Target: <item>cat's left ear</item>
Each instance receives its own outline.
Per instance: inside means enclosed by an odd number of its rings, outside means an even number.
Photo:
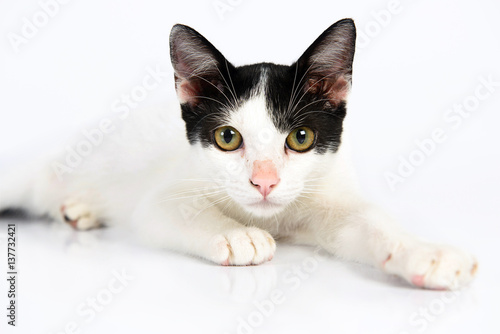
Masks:
[[[187,103],[193,107],[199,103],[202,96],[215,95],[223,91],[223,75],[233,67],[215,47],[205,38],[195,30],[185,25],[177,24],[172,28],[170,36],[170,51],[171,61],[174,68],[177,95],[181,104]]]
[[[337,22],[324,31],[299,59],[297,63],[301,72],[305,79],[304,91],[314,94],[327,99],[335,105],[346,100],[351,85],[352,67],[355,49],[356,29],[352,19],[344,19]]]

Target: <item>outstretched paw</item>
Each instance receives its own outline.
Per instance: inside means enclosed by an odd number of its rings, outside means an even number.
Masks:
[[[64,202],[60,209],[61,214],[63,221],[67,223],[77,230],[87,230],[99,227],[100,225],[93,213],[86,204],[79,202],[75,200],[69,200]]]
[[[254,265],[269,261],[273,258],[276,247],[273,237],[267,232],[254,227],[243,227],[226,232],[226,233],[215,236],[212,241],[210,246],[211,248],[209,258],[213,261],[222,265]]]
[[[406,252],[406,255],[400,258],[402,268],[404,268],[401,274],[403,277],[415,286],[423,288],[441,290],[452,290],[460,288],[471,282],[477,271],[478,265],[476,260],[473,256],[453,247],[428,244],[423,244]],[[386,265],[390,268],[393,259],[397,261],[393,256],[387,259]]]

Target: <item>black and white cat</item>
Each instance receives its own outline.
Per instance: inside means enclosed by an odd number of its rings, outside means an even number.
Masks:
[[[174,25],[170,37],[171,58],[175,73],[175,85],[179,101],[169,109],[145,110],[130,117],[77,168],[61,180],[55,175],[51,162],[60,157],[55,155],[46,163],[3,177],[0,183],[0,208],[23,207],[37,214],[48,214],[82,230],[108,225],[131,224],[148,243],[195,255],[222,265],[242,265],[259,264],[272,259],[276,248],[275,239],[284,239],[303,244],[318,245],[341,258],[366,263],[402,277],[415,286],[436,289],[455,289],[469,283],[475,274],[477,263],[473,256],[451,247],[426,243],[401,231],[384,212],[363,200],[358,193],[346,146],[343,125],[350,88],[356,33],[353,20],[345,19],[331,25],[291,67],[266,63],[235,67],[199,33],[184,25]],[[185,124],[175,120],[181,114]]]

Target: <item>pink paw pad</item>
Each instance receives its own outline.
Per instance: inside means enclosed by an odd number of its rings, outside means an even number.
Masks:
[[[424,275],[414,275],[411,280],[412,284],[418,287],[424,287]]]

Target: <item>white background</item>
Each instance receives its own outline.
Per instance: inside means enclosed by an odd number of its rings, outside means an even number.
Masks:
[[[79,233],[61,225],[37,222],[18,222],[19,290],[18,326],[9,333],[63,333],[75,323],[81,333],[239,333],[279,333],[498,333],[498,279],[500,179],[498,175],[499,162],[500,86],[474,108],[458,126],[443,117],[453,105],[473,101],[481,76],[500,83],[500,22],[498,18],[500,5],[494,0],[462,1],[400,0],[397,12],[378,24],[377,13],[390,7],[390,1],[266,1],[260,0],[182,1],[69,1],[42,27],[15,50],[8,38],[22,33],[25,18],[32,22],[41,9],[38,1],[0,1],[0,170],[30,159],[46,149],[62,145],[83,126],[110,113],[112,104],[140,84],[148,66],[172,73],[168,53],[168,34],[173,23],[184,23],[197,29],[236,65],[265,61],[287,64],[293,62],[322,31],[337,20],[348,16],[355,19],[360,35],[354,66],[353,90],[347,116],[355,162],[365,194],[391,211],[407,229],[434,241],[452,243],[475,253],[481,265],[475,282],[456,296],[410,288],[399,280],[369,268],[340,262],[330,257],[315,258],[313,249],[281,244],[273,261],[260,267],[221,268],[196,259],[136,246],[124,232],[109,230]],[[429,138],[435,129],[442,129],[446,136],[413,172],[391,190],[384,175],[397,172],[401,158],[419,155],[416,142]],[[124,269],[134,278],[90,321],[75,310],[90,297],[104,296],[114,271]],[[137,108],[169,101],[174,95],[170,75]],[[261,312],[256,304],[267,304],[277,290],[284,292],[284,300]],[[3,277],[0,282],[0,310],[5,310],[7,288]],[[5,249],[7,220],[0,221],[0,249]],[[311,271],[306,277],[290,273],[295,265]],[[231,10],[219,15],[214,6],[218,3],[230,4]],[[7,328],[5,311],[0,312],[0,328]],[[255,325],[243,329],[242,321]]]

